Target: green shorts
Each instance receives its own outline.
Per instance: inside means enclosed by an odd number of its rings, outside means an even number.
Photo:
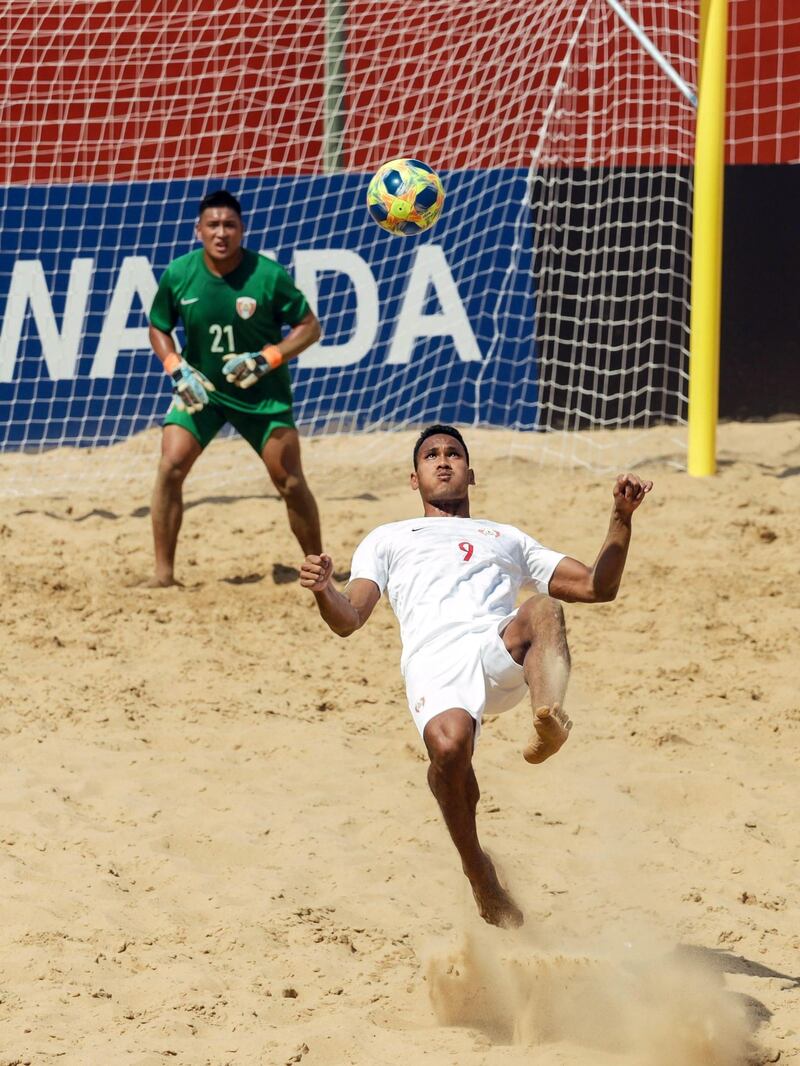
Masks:
[[[214,404],[209,404],[200,411],[193,414],[172,408],[168,411],[163,425],[178,425],[189,431],[204,449],[218,433],[226,423],[230,423],[260,456],[269,437],[275,429],[282,427],[295,428],[295,424],[291,410],[268,413],[259,412],[247,413],[235,409]]]

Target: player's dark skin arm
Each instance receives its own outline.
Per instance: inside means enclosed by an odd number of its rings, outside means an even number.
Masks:
[[[378,586],[372,580],[361,578],[353,580],[347,587],[344,594],[338,591],[331,582],[333,563],[329,554],[307,556],[300,569],[300,584],[314,593],[320,614],[331,630],[339,636],[347,637],[365,624],[381,596]]]
[[[614,502],[607,536],[591,569],[574,558],[566,557],[558,564],[550,582],[549,595],[554,598],[566,602],[583,602],[588,603],[607,602],[615,599],[620,585],[630,541],[632,515],[652,488],[652,481],[642,481],[633,474],[618,475],[613,492]]]
[[[322,332],[319,321],[313,312],[309,311],[301,321],[289,331],[276,347],[282,354],[284,363],[296,357],[303,351],[320,339]]]
[[[156,355],[163,365],[169,355],[177,352],[176,344],[170,333],[164,332],[151,325],[149,327],[149,338],[151,346]]]

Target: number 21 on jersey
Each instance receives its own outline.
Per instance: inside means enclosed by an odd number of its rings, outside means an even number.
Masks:
[[[215,323],[208,328],[212,338],[210,351],[215,354],[233,354],[235,351],[235,345],[233,331],[233,327],[230,325],[223,326]],[[223,333],[226,337],[225,346],[222,341]]]

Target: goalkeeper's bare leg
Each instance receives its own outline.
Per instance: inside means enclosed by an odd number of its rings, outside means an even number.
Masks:
[[[322,548],[319,514],[315,500],[308,486],[302,469],[299,434],[296,429],[288,427],[277,427],[270,435],[262,451],[262,458],[272,482],[286,504],[290,527],[298,542],[304,555],[320,555]]]
[[[182,485],[186,477],[202,451],[200,444],[188,430],[179,425],[168,425],[163,428],[161,454],[151,504],[151,516],[154,539],[155,557],[155,575],[146,583],[148,587],[167,587],[178,584],[174,576],[175,553],[183,515]]]

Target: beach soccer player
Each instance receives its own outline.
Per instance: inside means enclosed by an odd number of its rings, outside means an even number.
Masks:
[[[183,514],[182,484],[203,450],[226,423],[230,423],[257,453],[287,508],[290,526],[304,554],[321,552],[319,512],[302,470],[299,436],[293,419],[291,383],[287,363],[320,338],[320,324],[303,295],[280,264],[242,246],[244,232],[240,203],[229,192],[222,190],[209,194],[200,202],[195,234],[203,246],[173,261],[162,276],[150,313],[150,343],[173,382],[173,403],[165,419],[160,459],[151,509],[155,551],[155,573],[151,586],[175,585],[174,568],[176,547]],[[186,344],[179,356],[172,333],[180,320]]]
[[[524,918],[479,842],[475,822],[480,791],[471,762],[483,715],[508,710],[529,695],[532,708],[532,731],[522,755],[536,765],[556,754],[569,737],[571,722],[562,706],[571,665],[561,601],[591,603],[614,600],[619,587],[631,538],[631,518],[653,485],[629,473],[618,476],[613,486],[613,507],[607,535],[592,567],[545,547],[515,527],[470,515],[469,489],[475,482],[466,445],[457,428],[435,424],[422,432],[414,447],[411,487],[420,493],[424,516],[379,526],[367,535],[353,554],[350,582],[342,593],[332,583],[333,563],[328,554],[307,554],[300,572],[301,584],[314,593],[321,616],[334,632],[345,637],[363,627],[385,589],[399,621],[403,648],[401,663],[410,712],[426,746],[430,762],[427,778],[458,852],[482,917],[492,925],[517,926]],[[517,608],[517,594],[524,589],[534,593]]]

